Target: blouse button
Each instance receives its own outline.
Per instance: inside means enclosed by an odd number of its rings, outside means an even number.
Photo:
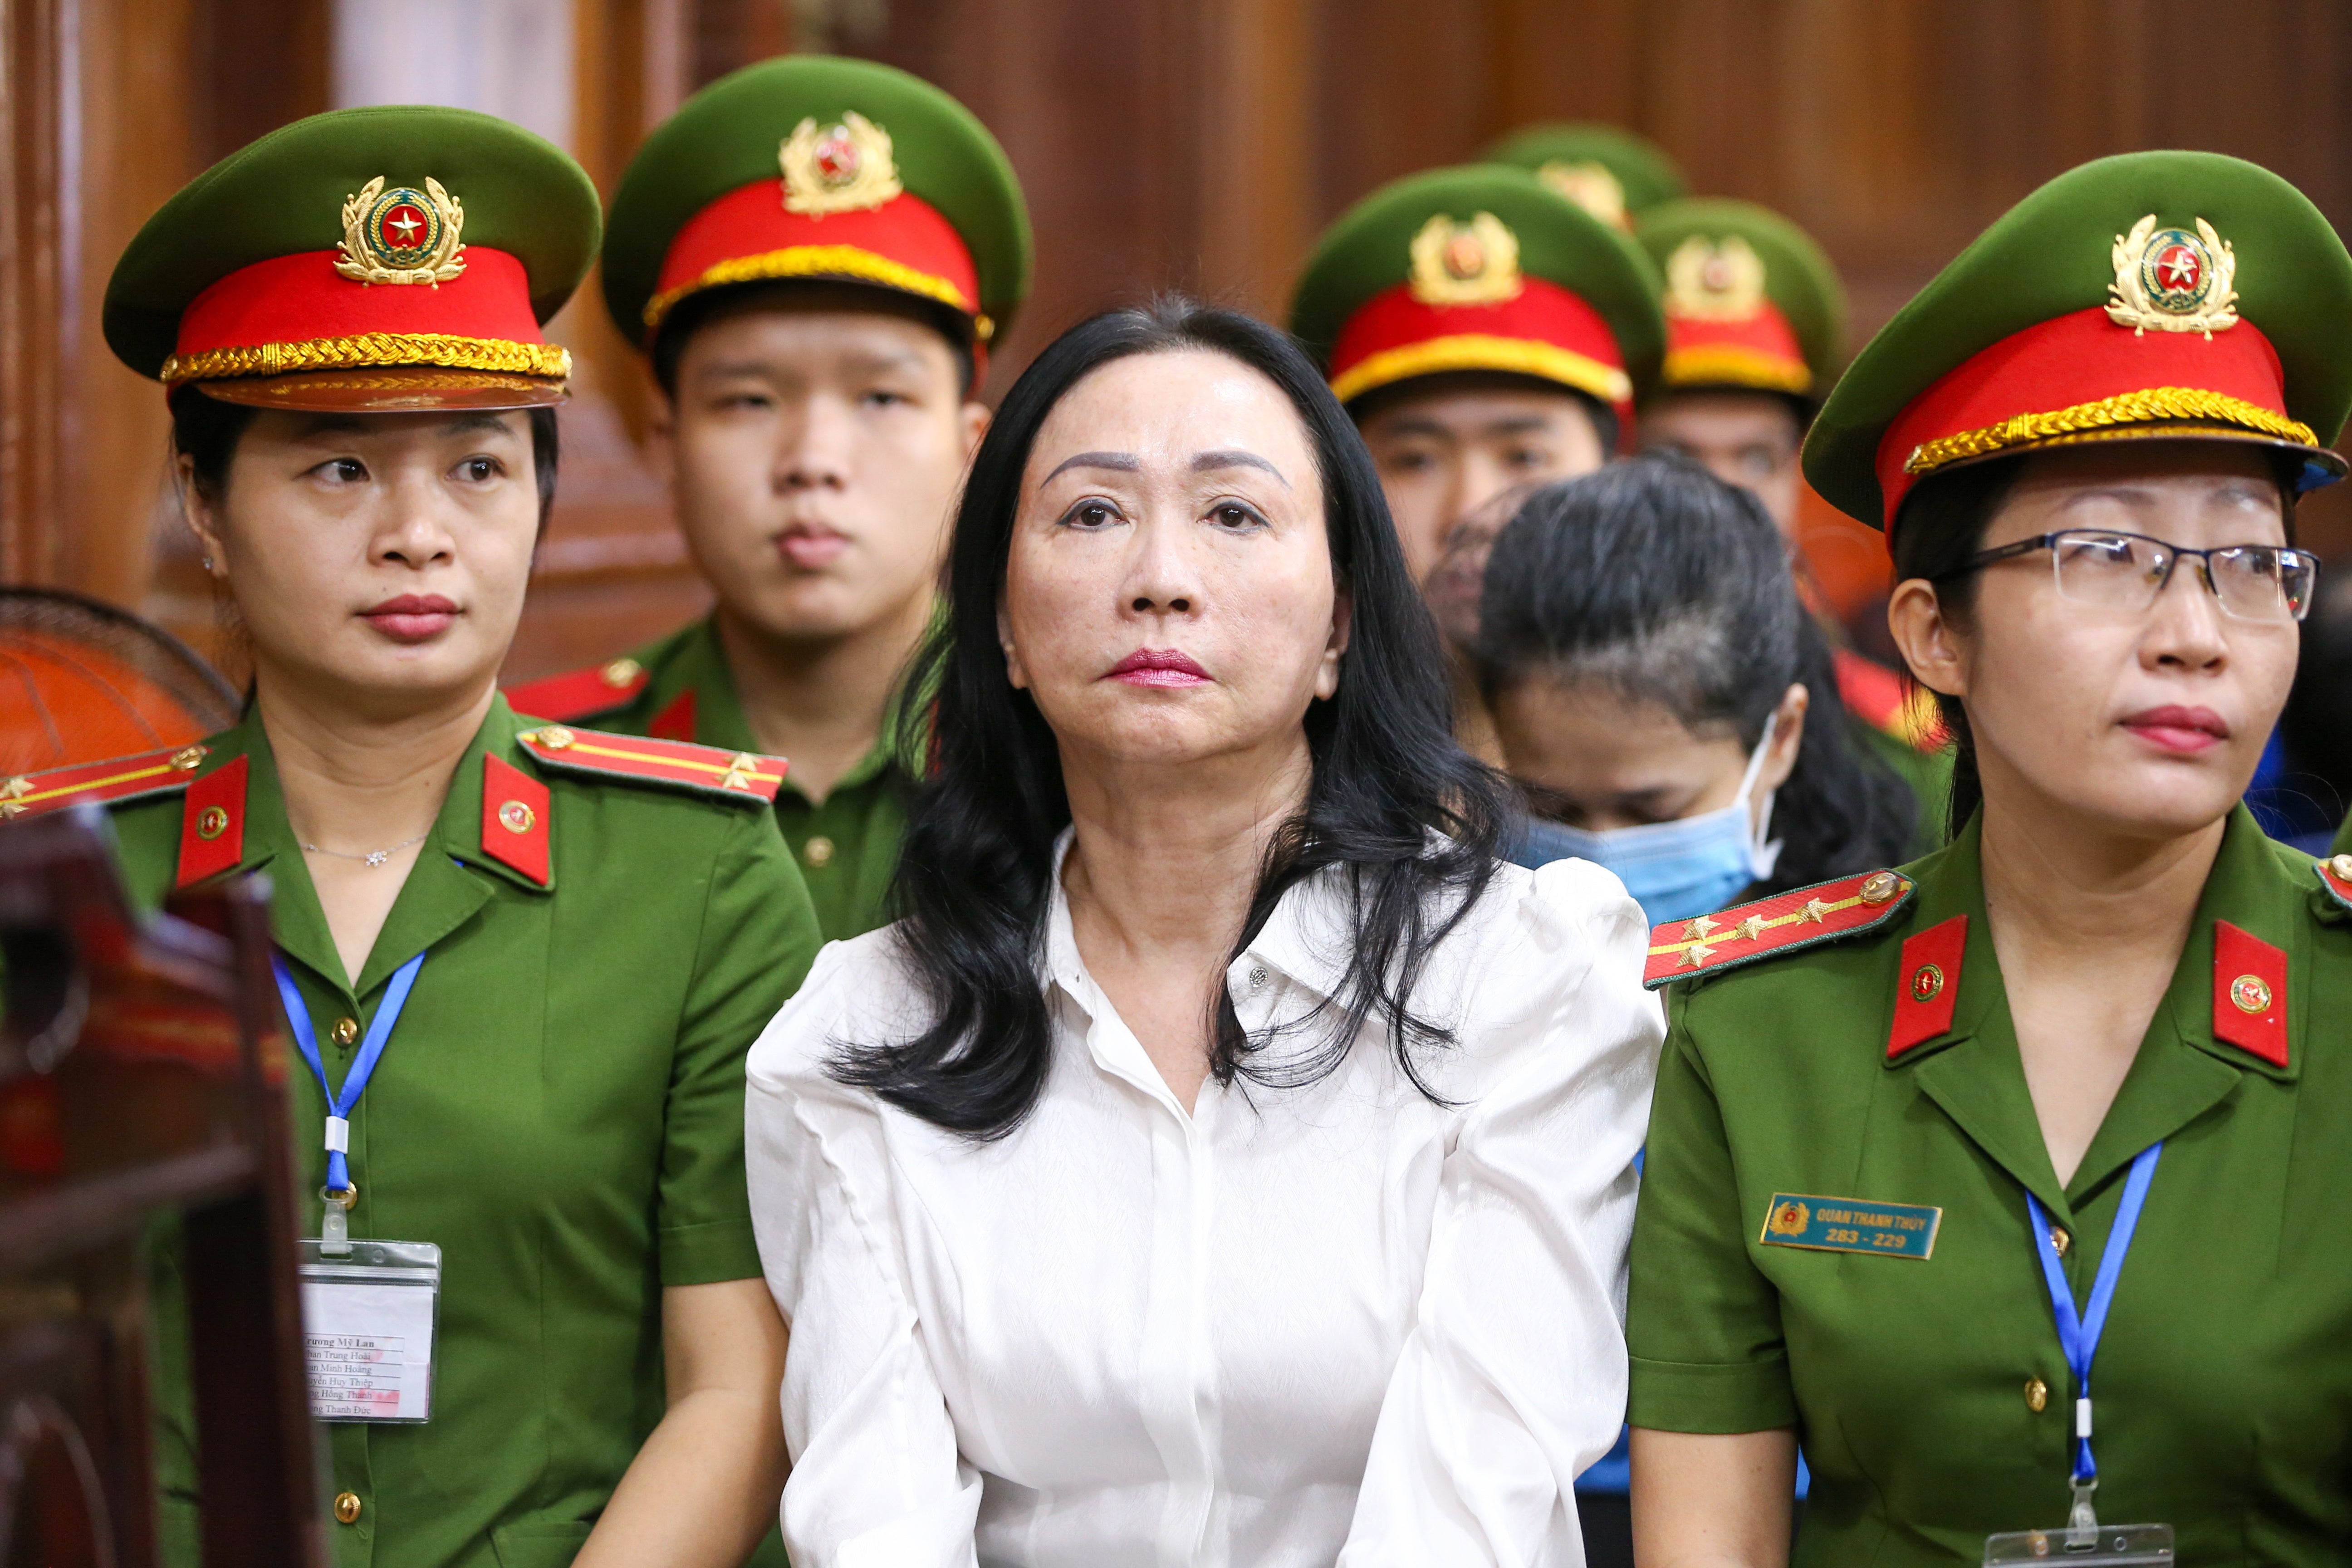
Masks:
[[[2025,1402],[2031,1411],[2039,1414],[2046,1408],[2048,1396],[2048,1387],[2042,1380],[2037,1376],[2029,1378],[2024,1386]]]
[[[2068,1232],[2057,1226],[2053,1225],[2050,1231],[2050,1238],[2053,1251],[2058,1257],[2064,1258],[2071,1244],[2071,1237]]]
[[[338,1047],[348,1047],[359,1037],[360,1026],[355,1017],[344,1016],[333,1025],[331,1031],[332,1040]]]
[[[345,1525],[354,1525],[361,1516],[362,1509],[362,1500],[353,1492],[344,1491],[337,1495],[332,1504],[334,1515],[338,1521]]]
[[[1267,970],[1263,965],[1255,965],[1248,971],[1248,984],[1253,991],[1262,989],[1268,984],[1269,976]]]
[[[827,836],[813,836],[805,841],[803,851],[805,860],[811,867],[820,868],[829,864],[835,852],[835,845]]]

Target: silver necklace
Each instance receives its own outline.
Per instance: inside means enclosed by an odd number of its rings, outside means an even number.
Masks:
[[[332,850],[312,843],[304,842],[301,847],[306,852],[324,854],[341,858],[362,861],[370,867],[383,867],[395,852],[421,842],[431,832],[429,828],[409,839],[387,847],[363,853],[354,853]]]

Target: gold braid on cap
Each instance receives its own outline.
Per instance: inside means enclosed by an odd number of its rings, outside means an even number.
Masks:
[[[979,313],[955,284],[857,247],[834,245],[790,247],[769,252],[721,260],[688,282],[651,296],[641,315],[648,330],[657,329],[672,309],[686,297],[705,289],[743,283],[806,279],[863,281],[935,300],[972,318],[976,338],[984,342],[993,335],[994,324],[987,315]]]
[[[1915,447],[1903,466],[1906,474],[1924,474],[1954,462],[2062,437],[2152,422],[2193,421],[2230,425],[2314,448],[2321,446],[2311,427],[2236,397],[2197,388],[2155,387],[2044,413],[2022,413],[1987,427],[1940,437]]]
[[[175,354],[166,359],[158,376],[165,384],[338,369],[425,366],[562,378],[571,374],[571,355],[561,347],[451,335],[378,332],[297,342],[209,350],[184,358]]]

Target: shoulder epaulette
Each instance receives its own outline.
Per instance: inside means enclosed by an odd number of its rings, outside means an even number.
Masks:
[[[1898,872],[1881,870],[1779,894],[1706,916],[1664,922],[1652,931],[1645,972],[1645,985],[1652,990],[1693,973],[1713,973],[1856,934],[1882,924],[1906,903],[1916,885]]]
[[[635,699],[651,681],[651,674],[634,658],[620,658],[593,668],[572,671],[509,689],[506,693],[510,707],[519,713],[564,722],[581,721],[615,710]]]
[[[736,800],[772,804],[788,766],[782,759],[652,737],[622,735],[551,724],[523,731],[517,739],[535,759],[558,770],[685,788]]]
[[[0,821],[40,814],[81,803],[112,804],[149,795],[184,790],[210,751],[204,744],[190,744],[125,757],[74,765],[0,779]]]
[[[2352,909],[2352,854],[2340,854],[2315,861],[2315,869],[2322,884],[2337,901],[2347,909]]]

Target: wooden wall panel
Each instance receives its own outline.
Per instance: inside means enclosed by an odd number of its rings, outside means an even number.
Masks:
[[[1317,232],[1382,180],[1463,157],[1514,125],[1549,117],[1608,119],[1654,136],[1685,164],[1700,189],[1766,201],[1816,232],[1847,276],[1858,332],[1873,329],[1990,219],[2039,182],[2082,159],[2140,145],[2199,144],[2258,159],[2302,184],[2340,225],[2352,223],[2352,9],[2335,0],[2242,0],[2223,16],[2187,0],[576,0],[580,156],[607,193],[644,131],[694,85],[800,40],[901,64],[963,98],[1005,142],[1030,194],[1039,240],[1036,291],[992,354],[992,394],[1055,333],[1095,309],[1179,287],[1277,315]],[[0,574],[59,582],[163,611],[185,630],[211,616],[175,528],[156,509],[163,426],[154,393],[95,348],[95,299],[118,246],[155,201],[217,153],[324,102],[325,0],[0,0],[8,144],[0,212]],[[643,369],[589,296],[553,326],[581,363],[581,397],[565,416],[568,472],[512,670],[530,675],[602,655],[687,614],[699,603],[649,449]],[[2313,506],[2311,529],[2352,559],[2352,501]],[[45,203],[42,171],[78,138],[82,178]],[[42,49],[73,41],[73,99],[45,87]],[[1842,546],[1868,552],[1875,538],[1857,529]]]

